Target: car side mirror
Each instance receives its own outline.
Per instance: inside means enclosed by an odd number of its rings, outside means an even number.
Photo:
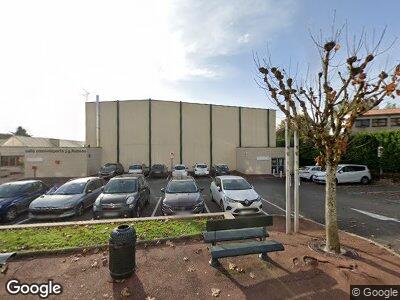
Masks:
[[[161,193],[165,193],[165,188],[162,188],[160,189]]]
[[[88,194],[93,192],[93,190],[89,189],[85,192]]]
[[[344,172],[341,170],[338,171],[339,175],[340,174]]]

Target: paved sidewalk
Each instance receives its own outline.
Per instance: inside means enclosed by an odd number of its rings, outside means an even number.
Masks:
[[[365,240],[341,232],[341,239],[343,244],[356,250],[361,256],[357,259],[339,259],[319,254],[308,247],[308,241],[324,236],[323,229],[318,225],[302,220],[301,225],[301,234],[287,236],[284,232],[284,218],[274,217],[275,225],[269,230],[270,238],[282,242],[287,250],[270,254],[271,261],[263,262],[255,255],[220,260],[223,265],[218,269],[211,268],[208,264],[210,256],[206,245],[200,241],[178,242],[172,245],[161,244],[157,246],[142,246],[137,252],[137,271],[131,278],[122,282],[113,282],[108,273],[108,252],[85,253],[18,259],[10,262],[5,276],[0,279],[0,286],[4,287],[9,278],[16,278],[24,282],[46,282],[49,278],[62,285],[64,291],[60,298],[67,299],[119,299],[127,295],[132,299],[181,299],[213,299],[212,289],[219,289],[219,299],[283,299],[293,297],[304,299],[349,299],[349,284],[399,284],[400,272],[400,257]],[[1,288],[0,299],[14,299]]]

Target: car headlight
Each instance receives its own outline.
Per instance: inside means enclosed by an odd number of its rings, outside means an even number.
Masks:
[[[133,203],[135,200],[136,199],[132,196],[129,196],[126,201],[127,206],[128,205],[133,204]]]
[[[228,202],[233,203],[231,202],[235,202],[237,201],[228,197],[225,197],[225,200]]]
[[[262,200],[261,196],[257,196],[259,197],[254,201],[262,201]]]

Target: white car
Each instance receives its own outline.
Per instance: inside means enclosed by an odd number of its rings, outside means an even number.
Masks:
[[[195,176],[208,176],[209,174],[209,170],[207,165],[203,163],[196,163],[193,168],[194,177]]]
[[[215,177],[211,184],[210,188],[211,200],[219,204],[223,211],[230,212],[234,215],[241,215],[258,214],[262,213],[262,203],[261,198],[251,185],[243,178],[238,176],[227,175],[225,176],[219,176]]]
[[[336,173],[337,183],[357,183],[368,184],[371,180],[371,175],[369,170],[367,166],[363,165],[343,164],[338,165]],[[319,183],[326,183],[326,172],[318,172],[313,176],[313,181]]]
[[[130,166],[129,165],[128,173],[133,174],[143,174],[143,165],[139,164],[134,164]]]
[[[313,178],[315,174],[322,171],[322,167],[320,166],[305,166],[299,170],[299,176],[301,179],[313,181]]]
[[[185,165],[181,164],[176,164],[178,165],[175,165],[172,171],[172,176],[175,177],[183,177],[188,175],[187,168]]]

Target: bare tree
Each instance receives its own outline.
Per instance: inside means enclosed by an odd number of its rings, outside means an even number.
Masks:
[[[394,94],[400,95],[400,90],[397,89],[400,77],[400,65],[381,71],[373,68],[372,62],[391,47],[394,42],[384,50],[382,44],[386,28],[375,42],[375,34],[368,36],[364,30],[359,38],[349,38],[347,31],[347,24],[337,30],[332,27],[332,35],[324,40],[321,34],[317,36],[310,33],[311,38],[320,56],[320,69],[316,71],[313,77],[308,68],[306,77],[298,80],[297,75],[291,76],[290,71],[272,65],[270,55],[261,61],[256,55],[255,60],[259,73],[258,85],[266,91],[267,97],[284,113],[294,127],[320,151],[320,155],[316,160],[319,165],[326,165],[326,194],[325,199],[326,251],[340,253],[336,205],[336,170],[342,156],[346,151],[352,127],[357,117],[377,106],[388,97],[395,98]],[[346,36],[346,47],[341,47],[341,36]]]

